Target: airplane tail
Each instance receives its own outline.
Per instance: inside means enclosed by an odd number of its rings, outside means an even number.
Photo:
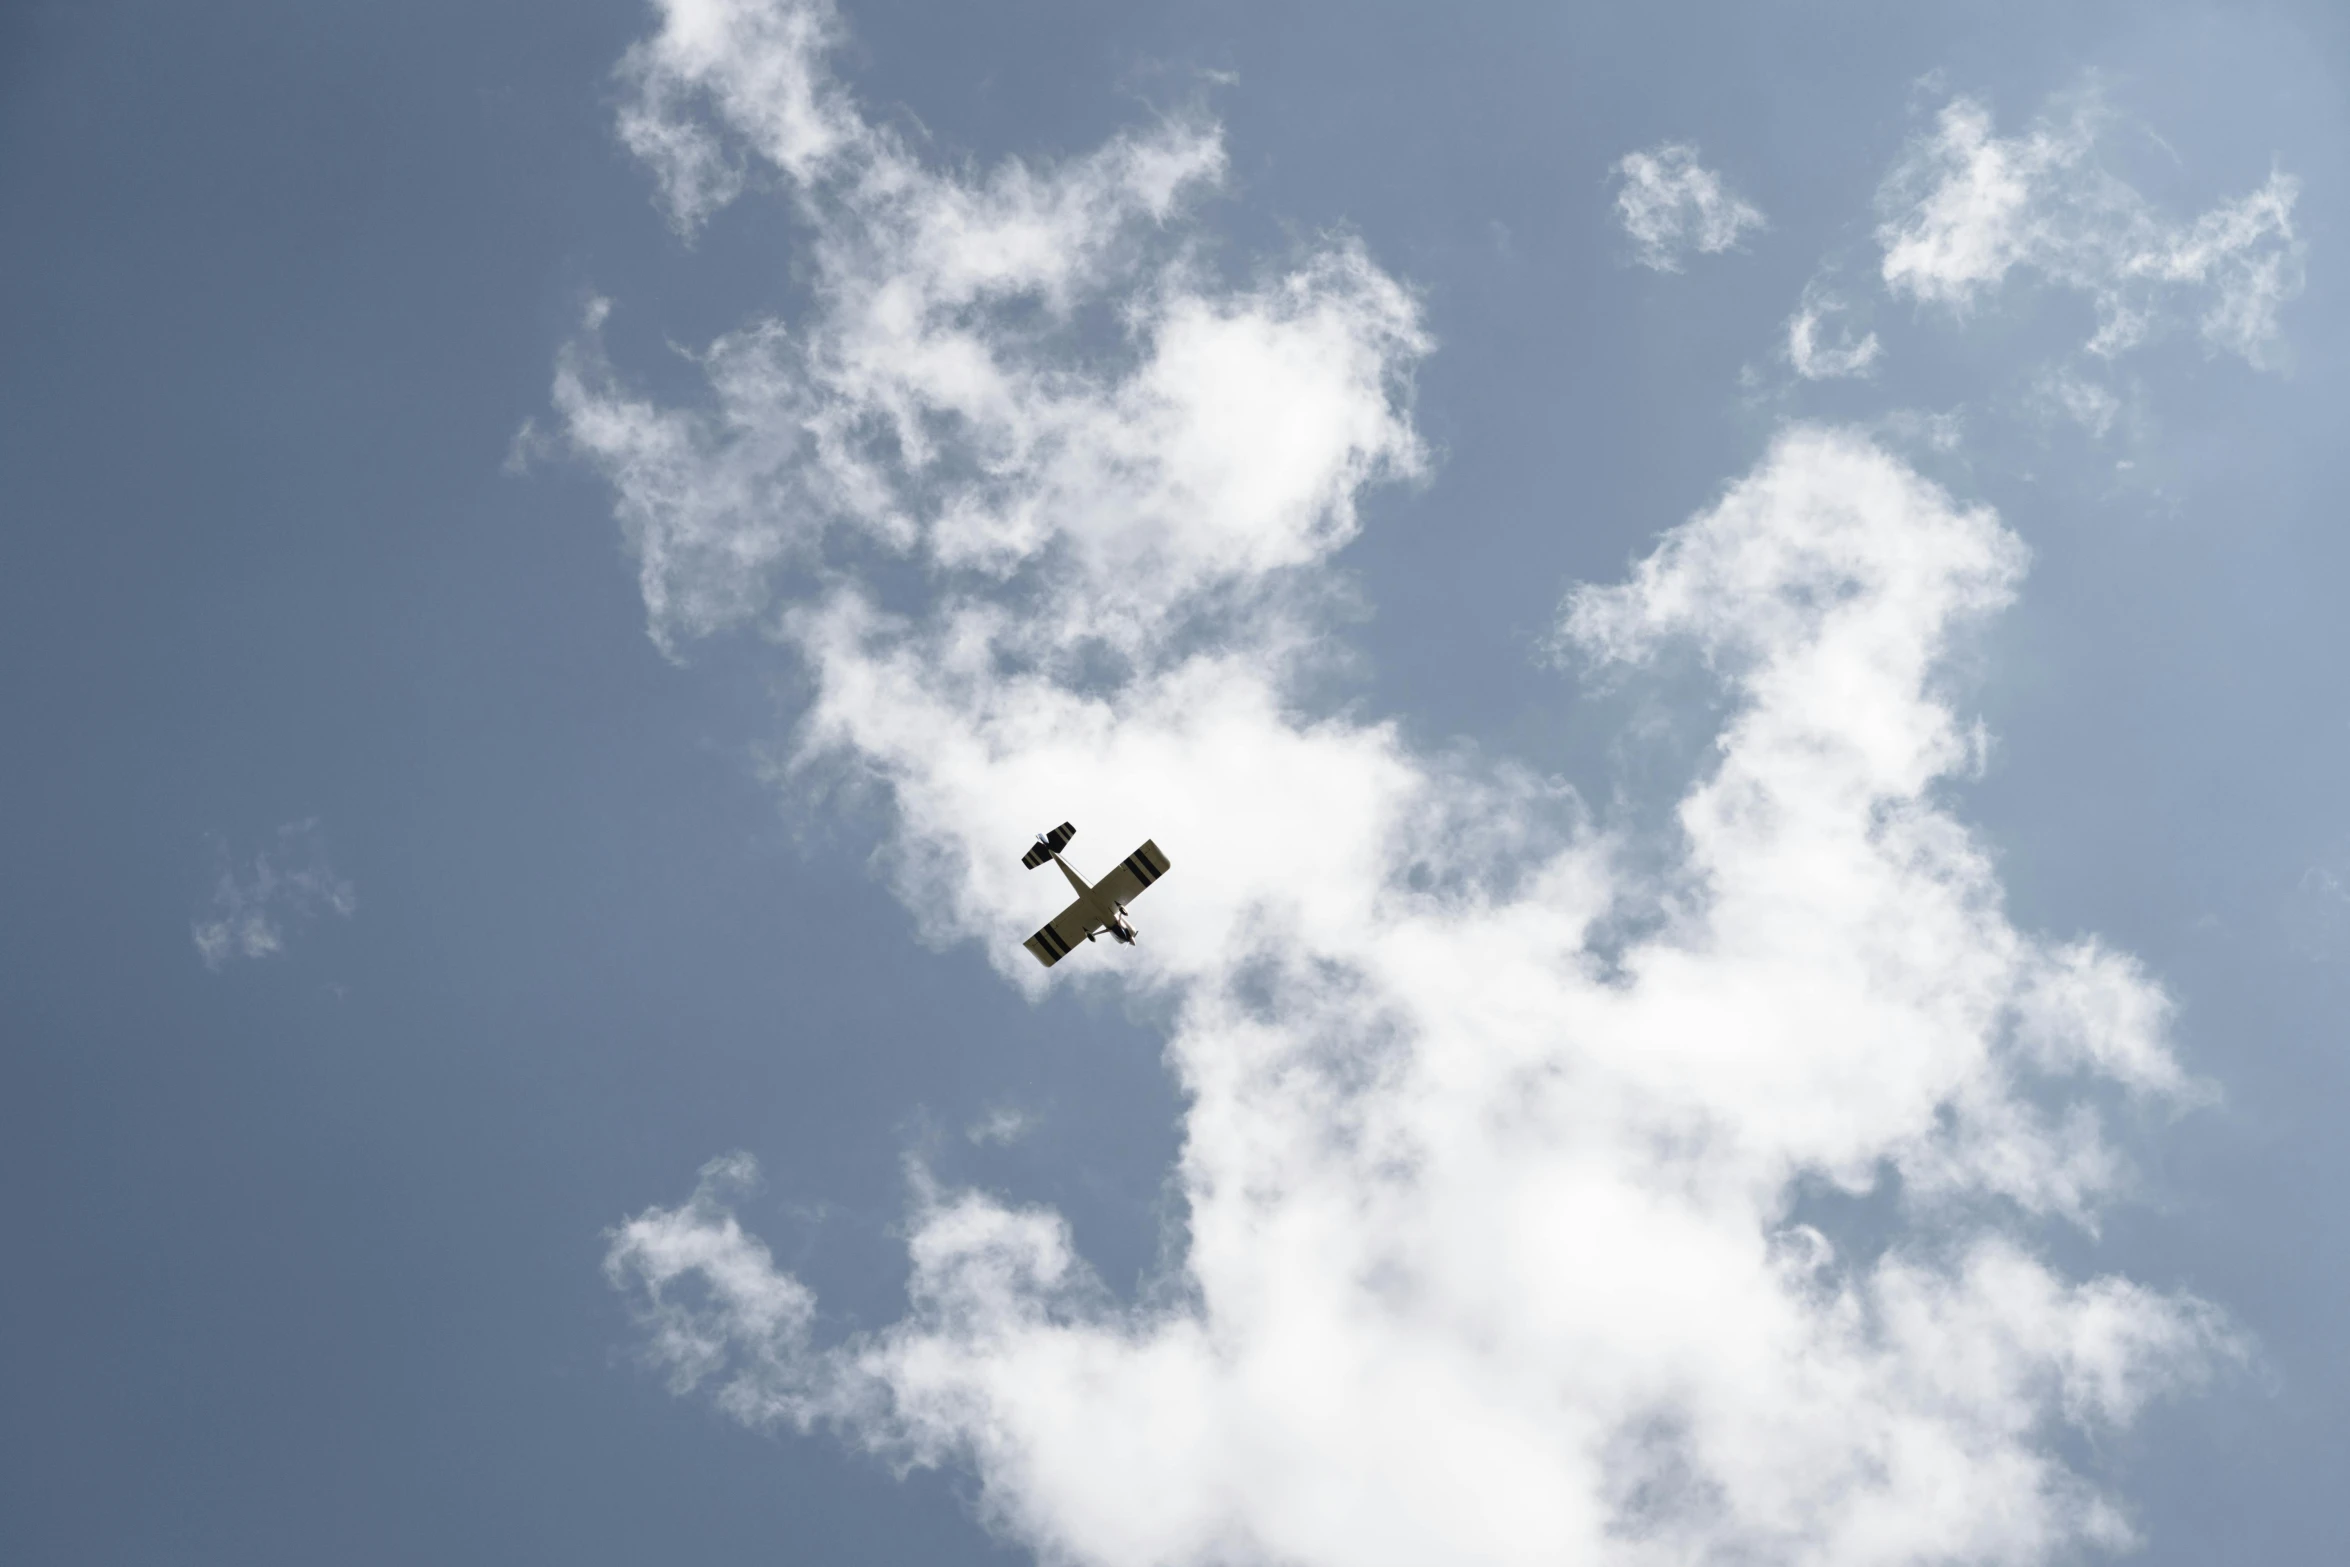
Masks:
[[[1073,839],[1076,830],[1072,824],[1065,822],[1049,832],[1040,836],[1036,844],[1023,855],[1022,862],[1026,868],[1035,869],[1054,856]]]

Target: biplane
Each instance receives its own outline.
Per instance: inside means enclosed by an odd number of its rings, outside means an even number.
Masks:
[[[1090,885],[1061,858],[1060,851],[1074,838],[1074,826],[1066,822],[1046,833],[1023,855],[1022,864],[1032,870],[1049,860],[1057,864],[1077,895],[1074,901],[1023,943],[1045,968],[1053,966],[1080,941],[1089,941],[1105,930],[1120,944],[1134,944],[1137,934],[1126,914],[1126,906],[1172,866],[1154,841],[1147,840],[1099,881]]]

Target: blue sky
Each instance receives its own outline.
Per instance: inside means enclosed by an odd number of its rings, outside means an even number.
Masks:
[[[14,551],[0,679],[11,727],[0,1156],[18,1222],[0,1397],[0,1546],[11,1560],[1420,1560],[2306,1560],[2340,1549],[2327,1491],[2345,1453],[2342,965],[2350,960],[2339,478],[2345,24],[2324,6],[1504,8],[843,5],[743,4],[716,7],[25,9],[0,33],[0,466]],[[1017,944],[1059,901],[1015,862],[1028,834],[1070,817],[1086,870],[1155,835],[1178,868],[1135,912],[1144,943],[1038,972]]]

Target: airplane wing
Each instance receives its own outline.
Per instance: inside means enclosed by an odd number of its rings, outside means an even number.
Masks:
[[[1073,902],[1023,943],[1047,969],[1051,967],[1094,930],[1102,928],[1101,923],[1084,908],[1082,900]]]
[[[1130,906],[1137,896],[1170,868],[1170,863],[1154,841],[1147,840],[1096,883],[1096,888],[1122,907]]]

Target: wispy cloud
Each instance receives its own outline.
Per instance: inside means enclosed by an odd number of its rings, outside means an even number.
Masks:
[[[2033,397],[2044,417],[2065,420],[2079,427],[2093,440],[2104,440],[2114,429],[2125,409],[2121,397],[2107,386],[2083,373],[2077,366],[2065,365],[2044,370],[2033,384]]]
[[[2321,961],[2337,961],[2350,954],[2350,842],[2337,843],[2302,871],[2284,904],[2284,920],[2290,944],[2304,956]]]
[[[282,952],[288,931],[325,914],[347,917],[357,908],[353,884],[335,875],[328,861],[324,835],[315,817],[280,826],[273,847],[257,852],[242,869],[232,863],[225,841],[215,845],[219,868],[210,914],[193,922],[190,934],[206,967],[217,971],[233,960],[266,958]]]
[[[1215,127],[1182,119],[1062,164],[941,172],[862,120],[823,66],[831,13],[807,4],[677,5],[632,60],[628,120],[674,211],[704,215],[761,169],[788,189],[810,232],[811,307],[796,323],[757,322],[707,351],[708,402],[680,410],[641,397],[584,337],[556,376],[562,437],[610,479],[658,636],[671,644],[758,618],[803,662],[813,689],[790,776],[840,766],[890,791],[907,903],[942,936],[976,938],[1015,984],[1134,984],[1168,1002],[1170,1059],[1186,1090],[1180,1287],[1129,1306],[1091,1275],[1059,1216],[915,1179],[909,1315],[888,1328],[827,1341],[812,1297],[733,1213],[752,1161],[717,1160],[689,1199],[615,1228],[606,1270],[642,1316],[652,1361],[748,1424],[827,1428],[896,1462],[970,1465],[993,1523],[1050,1559],[1106,1563],[2046,1559],[2130,1536],[2120,1507],[2065,1463],[2067,1431],[2106,1432],[2227,1353],[2229,1334],[2208,1306],[2119,1278],[2070,1279],[2035,1244],[2045,1223],[2092,1224],[2128,1183],[2096,1106],[2114,1091],[2160,1106],[2195,1098],[2167,1046],[2164,991],[2125,953],[2015,928],[1990,861],[1939,791],[1979,745],[1948,697],[1947,653],[2015,593],[2026,551],[1987,509],[1965,506],[1857,432],[1800,426],[1616,584],[1579,589],[1562,608],[1562,646],[1614,669],[1693,647],[1721,679],[1730,715],[1665,844],[1635,842],[1524,769],[1415,750],[1394,725],[1310,707],[1307,679],[1333,630],[1330,571],[1366,486],[1420,472],[1408,374],[1429,346],[1412,296],[1350,241],[1322,240],[1255,281],[1225,283],[1193,253],[1186,201],[1223,168]],[[1017,947],[1039,909],[1016,855],[1047,808],[1111,843],[1152,833],[1180,862],[1119,968],[1037,970]],[[1803,1195],[1879,1191],[1900,1215],[1889,1244],[1860,1245]],[[875,552],[919,566],[926,592],[878,607]],[[782,563],[821,564],[778,604]]]
[[[772,5],[759,0],[680,0],[663,8],[664,24],[657,34],[628,50],[615,73],[631,90],[618,118],[622,141],[657,174],[657,193],[675,228],[686,236],[744,192],[750,161],[758,158],[803,183],[826,176],[838,160],[871,151],[878,134],[865,124],[821,62],[840,30],[830,4]],[[705,103],[716,112],[706,119],[694,111]]]
[[[1700,165],[1694,145],[1668,143],[1626,155],[1615,167],[1617,213],[1641,263],[1659,271],[1678,271],[1687,252],[1718,253],[1734,248],[1746,232],[1766,226],[1761,210],[1734,195],[1718,173]]]
[[[1000,1105],[991,1108],[965,1128],[966,1139],[976,1145],[1011,1145],[1025,1137],[1036,1127],[1035,1115],[1014,1106]]]
[[[2089,297],[2098,317],[2088,351],[2108,358],[2135,347],[2176,318],[2193,317],[2207,345],[2258,366],[2274,365],[2280,352],[2279,312],[2303,287],[2305,247],[2293,224],[2299,181],[2278,171],[2254,190],[2185,222],[2174,221],[2097,161],[2098,146],[2111,117],[2092,94],[2059,117],[2043,117],[2013,138],[1993,135],[1991,112],[1973,98],[1957,97],[1942,110],[1931,131],[1916,139],[1879,191],[1882,278],[1893,293],[1966,311],[2020,270]]]
[[[623,111],[675,210],[701,214],[734,185],[706,172],[713,157],[760,158],[792,185],[811,222],[809,261],[818,308],[795,330],[765,319],[712,343],[703,357],[716,403],[694,412],[657,407],[622,390],[590,332],[562,359],[555,398],[570,440],[613,475],[658,637],[668,644],[747,619],[765,604],[771,573],[843,534],[981,577],[1010,581],[1048,553],[1061,560],[1052,644],[1099,640],[1133,651],[1158,632],[1173,604],[1309,560],[1354,529],[1351,495],[1367,476],[1416,471],[1421,451],[1387,395],[1425,344],[1413,300],[1351,245],[1332,242],[1243,292],[1209,290],[1169,226],[1225,169],[1219,129],[1184,115],[1049,168],[1009,161],[982,179],[933,173],[892,133],[860,120],[817,62],[835,27],[823,5],[673,5],[660,35],[631,52],[626,70],[639,91]],[[1080,304],[1117,300],[1119,336],[1082,362],[1052,353],[1086,337]]]
[[[1854,332],[1848,319],[1851,307],[1842,296],[1816,283],[1807,287],[1797,310],[1788,322],[1787,358],[1798,375],[1807,380],[1867,376],[1874,371],[1882,350],[1875,331]]]

